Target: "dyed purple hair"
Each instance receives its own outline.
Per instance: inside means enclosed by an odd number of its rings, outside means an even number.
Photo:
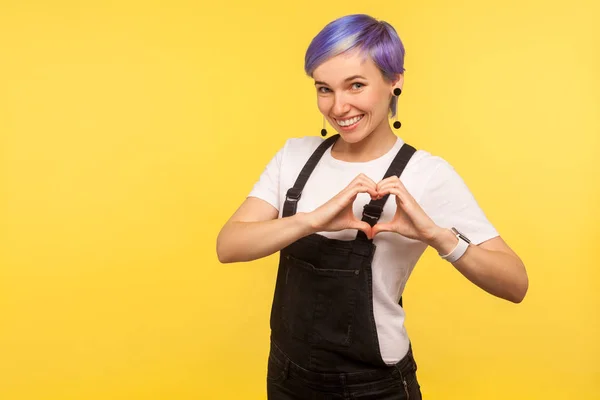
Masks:
[[[404,72],[404,61],[405,49],[395,29],[388,23],[384,21],[379,21],[369,15],[361,14],[353,14],[336,19],[325,26],[312,40],[306,52],[305,59],[305,73],[311,77],[315,69],[325,61],[342,53],[358,48],[365,57],[369,56],[380,70],[385,80],[392,81],[396,75]],[[395,113],[397,97],[392,95],[390,106],[391,117],[395,117]]]

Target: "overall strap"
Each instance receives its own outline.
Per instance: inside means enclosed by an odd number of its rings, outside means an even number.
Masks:
[[[400,177],[411,158],[416,151],[416,149],[405,142],[396,155],[385,174],[383,179],[393,176]],[[381,216],[385,204],[390,194],[386,194],[382,199],[372,200],[363,207],[363,216],[362,221],[366,222],[373,226],[375,225]],[[366,240],[366,235],[361,231],[358,232],[364,236]]]
[[[297,209],[297,204],[300,198],[305,185],[314,169],[325,152],[339,137],[339,133],[328,138],[321,143],[313,153],[302,169],[295,182],[292,188],[287,191],[283,209],[282,217],[288,217],[294,215]]]
[[[405,142],[392,162],[383,179],[387,178],[394,175],[400,177],[406,166],[413,155],[416,151],[416,149]],[[376,200],[372,200],[363,207],[363,216],[362,221],[366,222],[373,226],[377,223],[383,211],[383,207],[389,196],[389,193],[380,199]],[[352,252],[363,255],[367,255],[370,250],[368,244],[370,241],[364,232],[359,230],[355,239]],[[403,308],[403,299],[401,295],[399,299],[398,304]]]

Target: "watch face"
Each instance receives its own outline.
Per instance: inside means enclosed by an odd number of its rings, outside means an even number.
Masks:
[[[471,241],[463,234],[455,228],[453,226],[452,230],[455,234],[468,243],[471,243]]]

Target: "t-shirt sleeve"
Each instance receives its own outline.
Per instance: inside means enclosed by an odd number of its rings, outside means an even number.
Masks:
[[[473,244],[477,245],[492,238],[499,236],[498,232],[488,219],[462,178],[448,162],[440,158],[440,163],[427,184],[424,192],[419,203],[430,218],[439,226],[445,228],[454,227],[470,239]]]
[[[266,166],[262,173],[250,192],[247,197],[254,197],[262,199],[270,204],[278,210],[280,210],[280,191],[279,187],[281,167],[283,158],[283,154],[285,149],[285,144],[274,156]]]

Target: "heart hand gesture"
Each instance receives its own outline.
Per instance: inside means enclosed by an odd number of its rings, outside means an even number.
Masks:
[[[375,182],[363,174],[359,174],[350,184],[334,197],[324,204],[308,214],[311,227],[316,231],[338,231],[346,229],[357,229],[362,231],[366,234],[368,238],[372,238],[372,228],[368,223],[356,218],[353,211],[353,205],[358,193],[369,193],[372,199],[376,199],[378,195]]]
[[[310,224],[315,231],[338,231],[346,229],[357,229],[363,231],[370,240],[379,232],[394,232],[409,238],[427,243],[431,242],[440,228],[433,222],[407,190],[397,176],[392,176],[376,183],[364,174],[360,174],[345,188],[326,203],[308,214]],[[392,220],[388,222],[379,222],[372,227],[367,223],[356,218],[353,211],[353,205],[358,193],[369,193],[372,199],[379,199],[388,194],[394,195],[396,202],[396,212]]]
[[[406,237],[428,243],[434,238],[435,234],[440,229],[425,212],[405,187],[397,176],[391,176],[379,182],[376,186],[376,190],[380,198],[387,194],[395,195],[396,204],[396,212],[392,220],[388,222],[378,222],[372,229],[372,234],[373,238],[378,232],[395,232]]]

